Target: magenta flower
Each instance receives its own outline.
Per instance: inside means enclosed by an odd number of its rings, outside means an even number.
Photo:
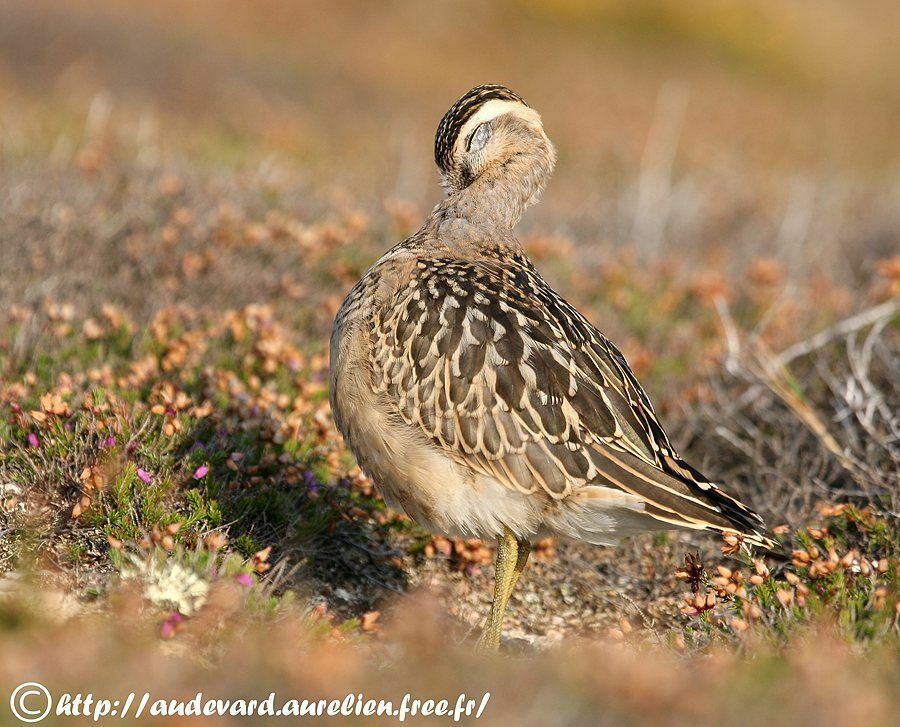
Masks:
[[[194,471],[193,477],[195,480],[199,480],[203,478],[207,475],[209,471],[209,467],[205,465],[201,465]]]
[[[172,638],[175,634],[177,625],[185,619],[180,612],[173,611],[160,626],[160,634],[163,639],[167,640]]]
[[[39,446],[39,440],[36,434],[30,431],[27,436],[27,441],[30,446],[35,448]]]
[[[138,468],[136,473],[139,479],[143,482],[148,485],[152,483],[152,479],[151,475],[142,468]]]
[[[101,444],[102,447],[106,448],[114,446],[116,441],[114,436],[110,436],[106,437]]]
[[[248,573],[241,573],[235,577],[236,582],[245,587],[251,587],[253,584],[253,580],[252,576]]]

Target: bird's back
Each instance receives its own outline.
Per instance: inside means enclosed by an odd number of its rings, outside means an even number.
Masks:
[[[686,464],[674,450],[645,393],[619,350],[544,281],[512,237],[492,247],[479,239],[477,255],[460,236],[481,237],[483,232],[456,221],[439,220],[383,257],[352,292],[344,309],[352,312],[356,360],[350,364],[372,388],[366,405],[386,408],[386,414],[462,468],[553,509],[567,502],[603,506],[607,500],[626,505],[646,528],[679,527],[739,532],[752,542],[769,543],[759,517]]]
[[[522,250],[512,230],[525,208],[537,198],[552,170],[556,157],[536,112],[502,86],[476,87],[453,106],[439,126],[435,154],[449,192],[416,235],[392,248],[354,287],[338,314],[332,345],[332,398],[336,420],[361,462],[372,470],[384,488],[416,502],[412,508],[437,512],[493,498],[469,532],[496,534],[497,512],[521,507],[517,534],[527,538],[539,530],[555,531],[603,543],[609,533],[675,527],[737,532],[755,544],[771,544],[759,517],[684,462],[674,450],[646,394],[619,350],[543,280]],[[428,470],[433,467],[447,483],[444,492]]]

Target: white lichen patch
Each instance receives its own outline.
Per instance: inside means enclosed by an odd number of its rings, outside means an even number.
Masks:
[[[122,570],[123,578],[143,581],[143,596],[159,608],[175,610],[185,616],[190,616],[203,606],[207,599],[210,587],[208,582],[194,570],[172,559],[161,560],[154,558],[146,560],[135,557],[131,559],[132,566]]]

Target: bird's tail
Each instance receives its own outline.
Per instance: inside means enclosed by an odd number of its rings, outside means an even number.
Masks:
[[[739,500],[726,493],[681,459],[670,456],[662,457],[661,468],[631,454],[604,445],[600,456],[592,458],[605,479],[617,487],[638,497],[645,502],[645,513],[674,527],[714,530],[735,541],[738,550],[741,546],[751,546],[776,554],[783,549],[768,530],[758,514]]]

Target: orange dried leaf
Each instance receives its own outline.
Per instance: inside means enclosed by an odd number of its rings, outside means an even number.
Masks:
[[[379,611],[371,611],[364,614],[361,618],[361,628],[364,632],[371,633],[378,631],[379,627],[377,622],[381,614]]]

